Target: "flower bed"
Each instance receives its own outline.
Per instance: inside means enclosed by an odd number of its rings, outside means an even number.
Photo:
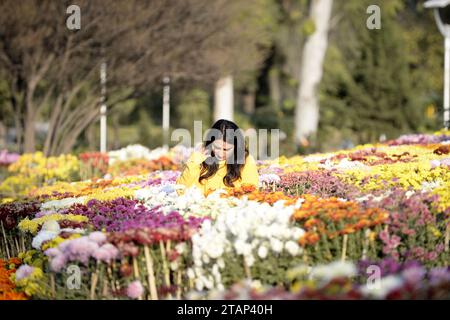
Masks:
[[[444,132],[438,135],[402,137],[384,144],[359,146],[351,150],[259,162],[260,187],[244,186],[235,189],[213,190],[204,195],[196,188],[188,189],[174,184],[180,173],[177,169],[189,153],[189,149],[173,149],[168,152],[154,151],[133,147],[109,154],[108,176],[82,181],[72,182],[66,171],[55,164],[55,172],[48,175],[42,186],[26,185],[12,198],[4,200],[0,207],[1,234],[0,255],[7,259],[19,256],[25,262],[15,271],[14,289],[24,297],[70,299],[156,299],[193,297],[197,295],[209,297],[218,289],[221,297],[273,298],[282,297],[290,299],[329,298],[355,299],[366,298],[448,298],[449,225],[450,217],[450,178],[447,148],[450,135]],[[381,292],[368,292],[364,287],[363,275],[356,270],[358,261],[370,261],[371,266],[395,271],[383,272]],[[100,154],[86,154],[80,157],[82,164],[92,166],[92,172],[105,173],[106,157]],[[27,156],[14,164],[11,179],[20,179],[26,163],[39,160]],[[67,282],[75,271],[79,273],[79,281]],[[405,268],[419,263],[421,267],[407,272]],[[326,275],[327,282],[313,278],[319,274]],[[341,272],[349,272],[343,277],[330,277]],[[244,279],[253,285],[242,285]],[[407,282],[413,278],[417,280],[415,284]]]

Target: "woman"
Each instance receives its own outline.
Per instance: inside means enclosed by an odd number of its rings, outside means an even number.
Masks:
[[[201,189],[205,193],[208,191],[217,189],[238,187],[243,184],[250,184],[258,186],[259,178],[255,161],[248,151],[245,145],[244,135],[237,125],[231,121],[221,119],[214,123],[214,124],[208,132],[207,137],[200,152],[196,151],[191,155],[186,164],[181,175],[177,180],[177,184],[181,184],[187,187],[195,186]]]

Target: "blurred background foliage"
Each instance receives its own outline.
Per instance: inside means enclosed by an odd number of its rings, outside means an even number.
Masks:
[[[431,11],[423,9],[423,1],[409,0],[334,0],[329,42],[324,65],[324,73],[319,90],[320,106],[320,122],[314,149],[299,149],[294,142],[294,118],[300,70],[301,52],[306,37],[314,31],[315,25],[308,17],[308,0],[253,0],[251,1],[233,1],[230,10],[223,13],[228,16],[222,45],[234,49],[227,52],[211,44],[205,64],[225,65],[234,73],[234,119],[241,128],[279,128],[286,134],[281,143],[280,154],[291,155],[298,152],[327,151],[395,137],[403,133],[432,131],[441,128],[442,101],[443,39],[437,29]],[[116,149],[135,142],[152,148],[162,146],[162,83],[154,80],[143,87],[120,87],[135,93],[115,104],[108,114],[109,149]],[[193,120],[202,120],[204,129],[212,124],[214,85],[213,80],[183,77],[171,84],[171,129],[184,128],[193,130]],[[99,122],[94,120],[77,138],[73,148],[74,152],[99,149]],[[9,95],[7,83],[0,70],[0,128],[14,128],[14,114],[6,105]],[[367,7],[377,3],[382,9],[382,29],[370,30],[366,27]],[[13,150],[18,148],[3,133],[3,144]],[[42,122],[53,113],[50,104],[41,115]],[[37,135],[36,150],[43,147],[45,136]],[[249,50],[248,39],[258,39]],[[109,100],[114,93],[108,90]],[[197,72],[195,68],[188,72]]]

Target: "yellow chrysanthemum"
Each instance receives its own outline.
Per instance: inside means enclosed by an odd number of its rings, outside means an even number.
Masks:
[[[80,215],[66,214],[61,214],[55,213],[57,214],[53,214],[42,216],[42,217],[31,220],[28,218],[26,218],[19,223],[18,228],[23,232],[28,232],[34,235],[37,231],[38,227],[46,222],[51,220],[56,221],[67,220],[77,222],[87,222],[88,218],[84,216]]]
[[[58,236],[51,240],[46,242],[42,245],[41,250],[44,251],[50,248],[55,248],[60,244],[63,242],[81,237],[81,235],[79,234],[73,234],[67,238],[63,238],[59,236]]]

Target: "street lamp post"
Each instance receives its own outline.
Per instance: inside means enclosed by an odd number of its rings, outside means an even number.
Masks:
[[[107,118],[106,93],[106,62],[102,62],[100,68],[101,91],[101,95],[100,118],[100,152],[106,152],[107,146],[107,121],[106,116]]]
[[[164,77],[163,81],[164,85],[163,90],[163,119],[162,123],[163,131],[163,148],[168,151],[169,145],[169,138],[170,116],[170,81],[169,77]]]
[[[445,39],[444,75],[444,112],[443,116],[444,124],[444,128],[448,130],[450,123],[450,0],[429,0],[424,3],[424,8],[429,8],[434,10],[434,16],[438,27]]]

